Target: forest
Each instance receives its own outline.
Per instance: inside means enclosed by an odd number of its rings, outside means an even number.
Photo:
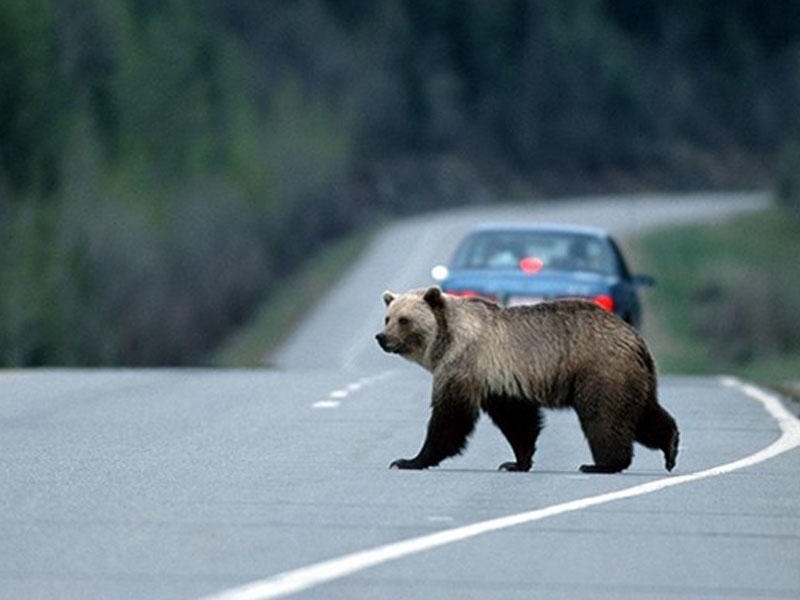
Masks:
[[[463,204],[614,191],[725,189],[778,186],[800,216],[800,3],[789,0],[673,0],[219,0],[0,0],[0,366],[83,365],[196,365],[296,268],[331,240],[397,215]]]

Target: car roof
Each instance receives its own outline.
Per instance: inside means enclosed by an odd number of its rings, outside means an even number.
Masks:
[[[597,227],[555,223],[545,223],[534,222],[530,223],[487,223],[470,229],[468,233],[501,232],[523,232],[527,231],[536,232],[561,232],[565,233],[589,235],[597,237],[609,237],[608,232],[601,228]]]

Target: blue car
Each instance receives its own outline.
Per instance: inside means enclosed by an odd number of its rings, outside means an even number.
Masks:
[[[432,275],[445,292],[453,295],[482,297],[504,306],[527,305],[558,298],[577,297],[591,299],[606,310],[612,311],[634,327],[639,327],[641,322],[641,307],[637,292],[637,287],[653,285],[654,279],[646,275],[631,275],[618,246],[606,231],[597,228],[562,225],[497,225],[480,227],[469,232],[459,245],[450,265],[433,267]]]

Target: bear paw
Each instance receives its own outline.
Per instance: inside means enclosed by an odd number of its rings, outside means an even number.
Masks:
[[[679,443],[679,435],[677,430],[675,430],[672,436],[668,447],[665,451],[665,466],[666,470],[671,472],[675,466]]]
[[[516,462],[510,461],[501,464],[497,469],[501,471],[520,472],[525,472],[530,470],[531,466],[529,463],[527,467]]]
[[[623,471],[625,467],[616,466],[608,465],[609,466],[604,465],[590,464],[592,465],[585,464],[580,466],[579,470],[584,473],[601,473],[605,474],[616,473]]]
[[[427,468],[414,459],[399,459],[392,462],[389,468],[408,469],[422,469]]]

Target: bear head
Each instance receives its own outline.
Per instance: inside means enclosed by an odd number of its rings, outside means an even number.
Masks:
[[[436,313],[445,307],[446,297],[438,286],[433,286],[425,290],[413,290],[399,295],[388,291],[383,293],[382,297],[386,307],[386,312],[383,331],[376,335],[376,339],[383,350],[390,353],[396,353],[429,369],[431,368],[428,352],[436,339],[438,327]]]

